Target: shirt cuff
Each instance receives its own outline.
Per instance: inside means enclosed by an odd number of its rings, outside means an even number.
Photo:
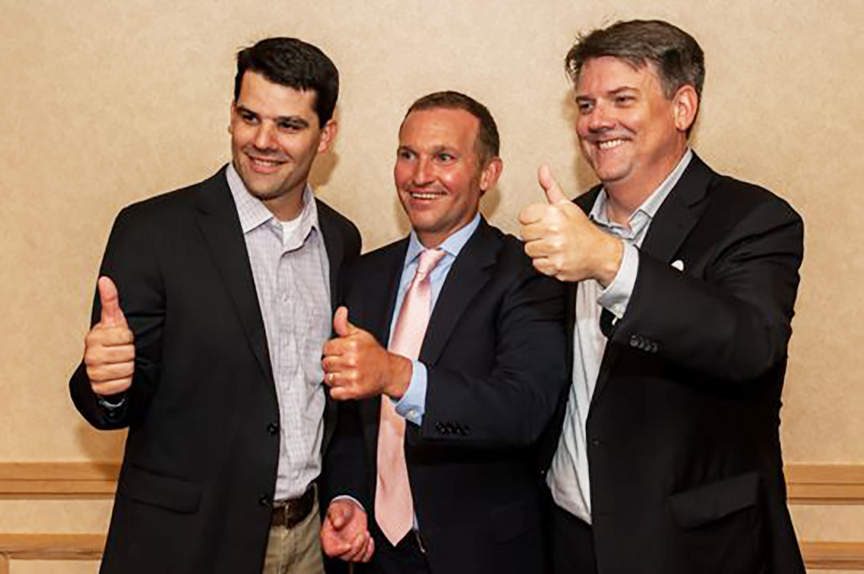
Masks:
[[[601,291],[597,301],[599,305],[608,310],[618,319],[623,318],[633,292],[638,272],[639,260],[639,250],[634,246],[625,242],[621,265],[614,279],[606,288]]]
[[[97,395],[97,401],[101,407],[110,410],[119,409],[125,405],[127,398],[125,393],[120,393],[120,394],[111,396]]]
[[[428,374],[426,366],[417,360],[412,360],[412,374],[408,389],[399,401],[395,401],[394,405],[396,413],[415,425],[420,426],[425,412],[425,404],[428,378]]]
[[[339,495],[334,497],[330,502],[331,505],[334,501],[343,500],[349,500],[353,502],[362,510],[366,513],[366,510],[362,504],[355,498],[350,495],[345,494]]]

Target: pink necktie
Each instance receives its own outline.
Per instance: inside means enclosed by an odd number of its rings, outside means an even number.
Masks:
[[[380,529],[394,546],[408,533],[412,526],[414,512],[404,453],[405,420],[395,412],[393,401],[386,396],[382,396],[377,455],[377,481],[375,503],[375,516]],[[416,273],[406,293],[394,330],[388,350],[410,359],[416,359],[419,355],[431,311],[431,287],[429,275],[445,253],[438,249],[422,251]]]

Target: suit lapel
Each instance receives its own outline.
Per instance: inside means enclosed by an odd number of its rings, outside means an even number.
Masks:
[[[448,274],[429,321],[419,359],[426,365],[435,365],[453,330],[461,318],[466,308],[491,278],[493,269],[501,243],[500,235],[481,218],[480,224],[475,232],[460,252]]]
[[[251,268],[239,219],[223,169],[205,183],[199,198],[198,207],[198,223],[209,249],[210,256],[219,273],[232,301],[251,348],[268,380],[273,381],[273,376],[266,335]]]
[[[669,264],[699,220],[704,210],[707,191],[713,172],[694,153],[690,163],[653,218],[639,252]],[[592,400],[592,405],[604,390],[624,347],[619,339],[627,333],[620,333],[617,338],[614,333],[606,347]]]
[[[329,265],[329,272],[331,303],[331,309],[333,312],[338,304],[338,298],[339,274],[344,257],[344,244],[339,235],[339,232],[327,207],[323,203],[316,199],[318,217],[318,221],[322,234]]]
[[[640,251],[669,264],[698,221],[706,204],[704,201],[712,174],[711,170],[694,154],[690,163],[675,186],[660,207],[652,221]]]

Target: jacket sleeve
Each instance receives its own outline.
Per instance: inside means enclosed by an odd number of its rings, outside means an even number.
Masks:
[[[610,343],[646,350],[673,365],[714,379],[743,384],[756,379],[785,359],[799,277],[798,270],[803,257],[803,221],[784,201],[771,196],[769,200],[761,201],[746,213],[725,236],[720,238],[697,274],[682,273],[645,253],[641,253],[636,284],[625,314],[616,324]],[[709,211],[704,217],[713,217]]]
[[[80,364],[70,379],[70,393],[75,406],[88,422],[98,429],[116,429],[129,426],[141,419],[158,385],[162,334],[165,312],[165,296],[156,253],[158,248],[144,219],[132,208],[125,208],[118,216],[111,231],[99,275],[110,277],[117,285],[121,308],[134,335],[136,354],[133,383],[127,392],[124,407],[111,413],[101,405],[91,389],[84,365]],[[97,291],[91,318],[91,326],[100,320],[101,308]]]
[[[561,283],[536,273],[526,259],[526,266],[512,274],[513,280],[501,300],[489,305],[495,313],[487,318],[494,326],[494,342],[464,341],[457,342],[479,353],[488,346],[494,355],[491,370],[482,374],[445,363],[428,366],[428,387],[425,412],[420,430],[421,440],[496,448],[526,447],[535,443],[551,419],[569,381],[569,370],[564,322],[564,289]]]

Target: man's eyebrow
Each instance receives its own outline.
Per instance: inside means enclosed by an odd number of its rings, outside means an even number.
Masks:
[[[235,106],[238,112],[244,113],[257,116],[258,114],[252,110],[248,108],[241,103],[237,103],[236,106]]]
[[[288,123],[304,127],[308,127],[309,123],[306,119],[301,116],[278,116],[273,119],[278,123]]]
[[[447,153],[453,155],[459,155],[455,147],[445,144],[440,144],[435,146],[432,150],[433,154]]]
[[[622,93],[629,92],[634,92],[638,93],[639,89],[635,87],[631,86],[623,86],[610,91],[607,93],[614,95],[618,95]]]
[[[622,86],[605,92],[604,95],[609,95],[614,96],[630,92],[639,93],[640,91],[637,87],[631,86]],[[578,94],[574,97],[576,101],[590,101],[596,99],[594,96],[583,94]]]
[[[271,119],[278,123],[289,123],[305,127],[309,127],[309,122],[301,116],[295,116],[277,116]],[[248,108],[241,103],[236,104],[236,110],[240,113],[251,115],[258,118],[262,117],[260,114]],[[264,119],[270,119],[265,117],[264,117]]]

